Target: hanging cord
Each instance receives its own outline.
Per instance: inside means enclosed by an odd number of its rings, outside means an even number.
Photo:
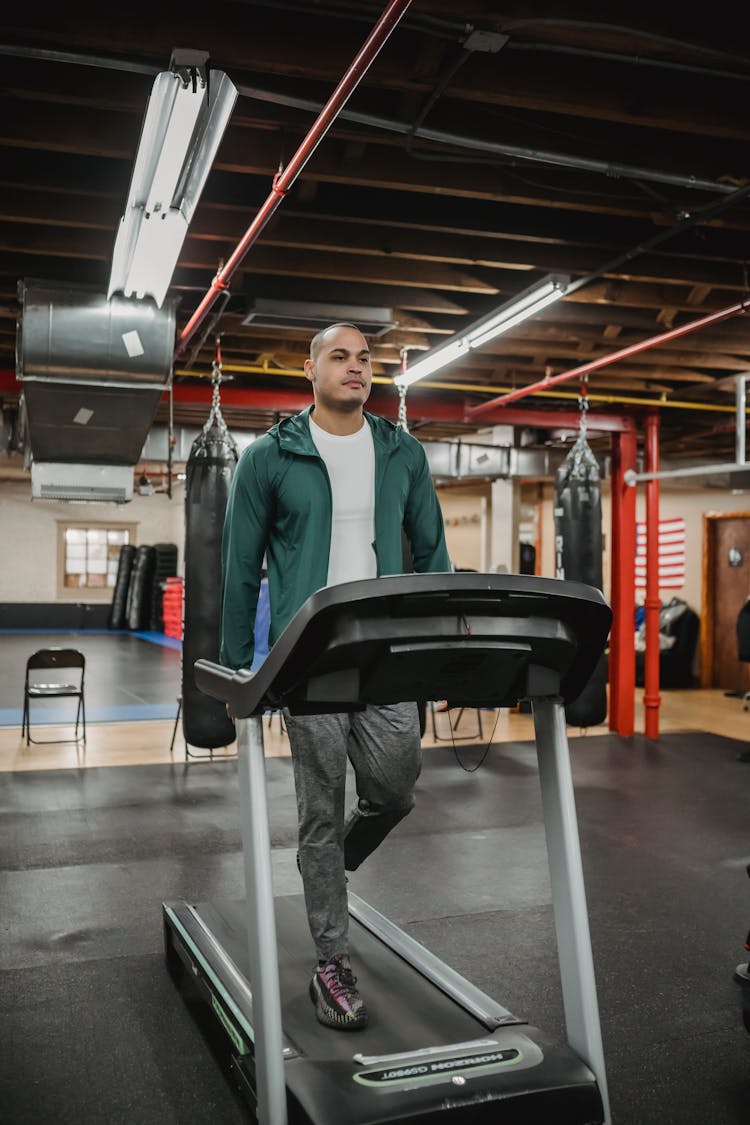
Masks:
[[[406,385],[399,384],[397,388],[399,396],[399,403],[397,421],[397,425],[406,432],[408,433],[408,426],[406,404],[406,399],[407,389]],[[405,375],[407,368],[407,348],[402,348],[400,352],[401,364],[401,375]]]
[[[480,768],[484,762],[491,747],[500,713],[498,708],[496,715],[495,721],[487,744],[479,760],[474,766],[470,767],[464,764],[459,753],[459,749],[456,745],[453,726],[450,722],[450,712],[449,715],[449,720],[451,732],[451,738],[454,755],[458,764],[463,771],[469,773],[474,772]]]
[[[459,753],[454,736],[454,728],[450,718],[450,707],[448,713],[448,717],[451,734],[451,740],[454,756],[458,764],[463,771],[471,773],[479,769],[485,760],[491,746],[497,725],[499,714],[499,708],[496,712],[495,722],[492,729],[489,740],[479,760],[475,765],[470,767],[464,764]],[[465,615],[461,613],[460,618],[460,623],[467,637],[471,637],[471,626]]]

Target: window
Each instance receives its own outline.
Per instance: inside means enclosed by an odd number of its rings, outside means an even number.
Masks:
[[[64,597],[84,591],[88,600],[108,600],[116,582],[121,547],[134,541],[136,524],[66,522],[58,521],[58,594]]]

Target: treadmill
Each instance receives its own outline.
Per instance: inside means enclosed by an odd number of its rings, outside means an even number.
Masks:
[[[525,1125],[591,1125],[610,1121],[604,1061],[563,704],[578,697],[605,647],[612,614],[600,591],[581,583],[529,576],[459,573],[397,575],[342,584],[316,591],[297,612],[257,672],[233,671],[203,659],[195,663],[195,680],[202,691],[229,704],[236,721],[246,897],[214,903],[164,902],[163,913],[167,963],[177,979],[186,976],[219,1025],[213,1029],[229,1052],[237,1081],[261,1125],[370,1125],[396,1122]],[[366,705],[435,698],[468,707],[507,707],[527,698],[532,704],[567,1039],[558,1043],[489,997],[357,895],[349,893],[350,949],[369,1014],[368,1027],[352,1033],[320,1026],[307,992],[314,959],[302,894],[273,898],[262,720],[268,708],[307,714],[356,710]]]

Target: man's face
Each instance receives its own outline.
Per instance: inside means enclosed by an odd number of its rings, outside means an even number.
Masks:
[[[313,385],[316,403],[329,409],[346,412],[360,410],[367,401],[371,389],[372,375],[369,349],[362,334],[354,328],[347,325],[330,329],[324,336],[316,358],[305,360],[305,374]]]

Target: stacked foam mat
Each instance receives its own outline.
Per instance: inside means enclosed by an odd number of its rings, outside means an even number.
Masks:
[[[167,579],[177,575],[178,553],[176,544],[166,543],[156,543],[154,547],[154,566],[151,589],[150,630],[158,632],[165,632],[163,601]]]
[[[177,639],[183,639],[183,578],[178,576],[173,576],[166,579],[162,603],[163,610],[164,635]]]

